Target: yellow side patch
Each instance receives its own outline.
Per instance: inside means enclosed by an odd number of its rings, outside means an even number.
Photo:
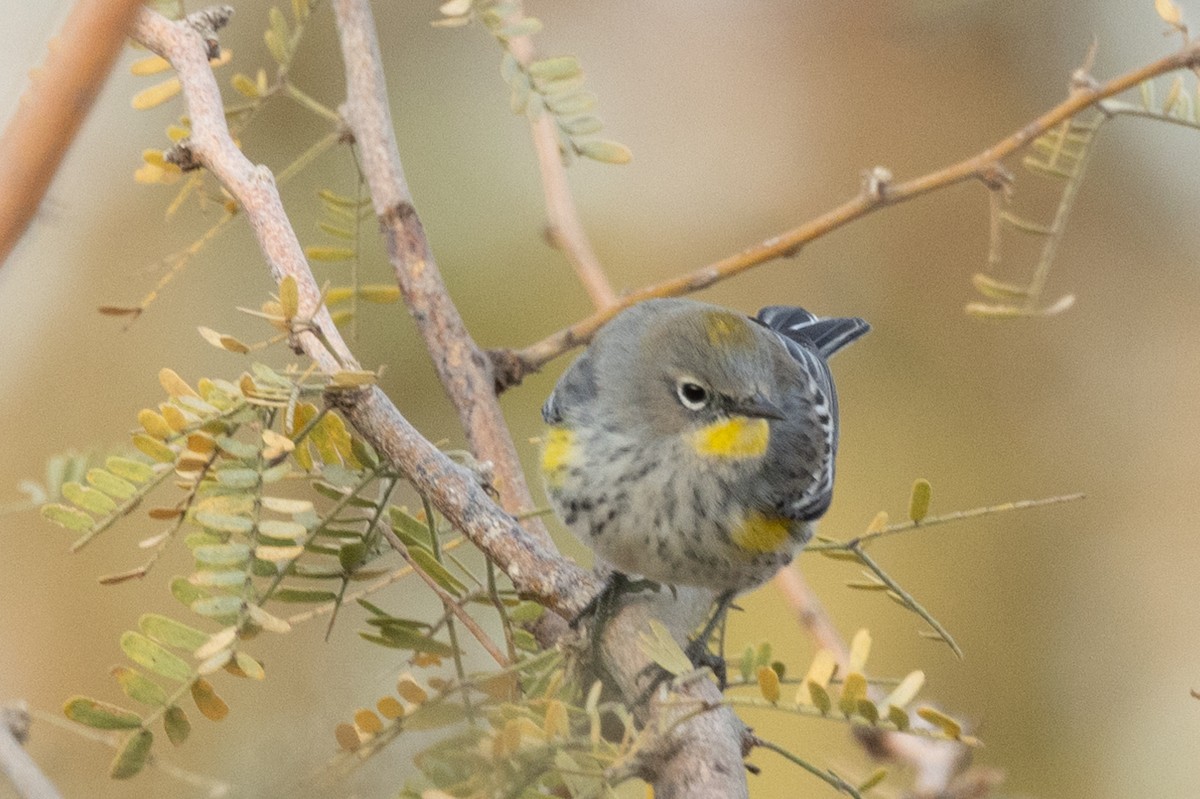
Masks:
[[[768,420],[741,416],[733,416],[710,424],[690,434],[690,442],[697,453],[703,456],[721,459],[742,459],[762,456],[766,452],[770,434]]]
[[[747,319],[734,313],[722,311],[705,312],[704,321],[704,327],[709,343],[714,346],[740,346],[747,347],[753,344],[753,336]]]
[[[745,551],[754,554],[775,552],[781,549],[790,536],[791,520],[779,517],[769,517],[757,512],[752,512],[745,517],[742,522],[733,532],[733,540],[736,546]]]
[[[560,487],[565,479],[566,470],[574,456],[575,436],[573,432],[563,427],[549,427],[543,448],[541,462],[541,470],[547,483],[554,487]]]

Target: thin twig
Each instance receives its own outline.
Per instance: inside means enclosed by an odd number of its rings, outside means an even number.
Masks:
[[[831,771],[821,769],[774,743],[753,735],[753,745],[773,752],[805,770],[827,783],[836,790],[857,799],[862,799],[860,792],[853,786]]]
[[[619,300],[591,245],[583,226],[567,179],[566,170],[559,149],[559,141],[552,114],[543,113],[530,120],[531,133],[538,163],[546,209],[548,238],[568,259],[596,309],[601,310],[615,305]],[[524,35],[507,39],[508,51],[526,68],[534,59],[534,50],[531,36]],[[516,20],[523,16],[522,2],[515,0],[511,17]]]
[[[941,640],[945,642],[960,660],[964,658],[964,653],[947,629],[908,592],[887,574],[863,549],[861,543],[856,543],[849,548],[889,591],[896,595],[904,605],[918,615],[931,627]]]
[[[185,769],[156,755],[150,755],[146,762],[147,766],[203,792],[204,796],[217,797],[231,795],[235,789],[234,785]],[[123,738],[113,733],[93,729],[67,719],[61,715],[33,709],[29,714],[44,723],[112,749],[118,748]]]
[[[131,22],[143,0],[78,0],[68,16],[61,31],[51,42],[46,63],[34,75],[32,83],[0,140],[0,266],[4,262],[34,216],[61,162],[107,78],[123,46]]]
[[[457,598],[439,584],[423,569],[415,561],[410,554],[407,547],[390,527],[386,525],[380,528],[385,538],[414,571],[441,600],[446,610],[458,618],[501,668],[509,666],[509,661],[474,618],[464,610]]]
[[[616,305],[602,310],[523,349],[493,355],[506,364],[505,374],[514,385],[526,374],[536,371],[557,356],[590,340],[597,330],[622,309],[651,298],[670,297],[697,291],[774,259],[793,255],[805,244],[882,208],[898,204],[965,181],[977,179],[991,186],[998,182],[999,162],[1027,145],[1043,134],[1082,111],[1159,75],[1200,65],[1200,44],[1199,40],[1176,52],[1126,73],[1103,84],[1072,92],[1068,98],[1036,119],[980,153],[944,168],[904,182],[883,182],[813,219],[734,254],[685,274],[641,288],[623,296]]]
[[[1082,500],[1087,497],[1083,492],[1031,500],[1022,500],[960,511],[925,518],[919,521],[907,521],[888,525],[879,530],[863,534],[845,542],[834,540],[821,540],[808,544],[803,551],[810,552],[849,550],[856,544],[862,545],[877,539],[909,531],[1006,512],[1029,509]]]

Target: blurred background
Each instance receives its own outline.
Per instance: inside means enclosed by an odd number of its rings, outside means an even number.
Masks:
[[[1194,330],[1200,244],[1200,133],[1126,118],[1106,126],[1050,279],[1047,301],[1074,292],[1077,306],[1057,318],[986,322],[963,314],[987,254],[988,195],[969,183],[870,216],[780,260],[698,296],[747,311],[782,302],[870,319],[875,332],[835,360],[844,418],[838,492],[823,533],[856,535],[881,508],[902,519],[914,477],[933,482],[933,513],[1080,491],[1086,501],[916,532],[880,542],[872,552],[959,640],[966,659],[918,636],[922,622],[879,595],[847,590],[856,568],[809,555],[798,562],[845,635],[871,628],[874,674],[927,671],[926,696],[975,725],[986,744],[977,759],[1007,772],[1003,795],[1065,799],[1195,795],[1200,708],[1200,560],[1199,514],[1200,363]],[[882,164],[903,180],[981,151],[1058,102],[1093,41],[1100,44],[1093,74],[1105,79],[1174,49],[1149,0],[786,2],[529,2],[526,12],[546,22],[535,41],[541,55],[578,54],[610,137],[633,149],[631,165],[576,164],[569,173],[587,230],[617,287],[632,288],[709,262],[805,221],[855,194],[863,170]],[[143,148],[161,148],[179,104],[135,113],[128,98],[154,80],[130,76],[131,50],[115,72],[26,239],[0,272],[0,504],[20,503],[19,480],[41,477],[47,458],[69,449],[101,451],[122,444],[138,409],[159,401],[158,368],[169,365],[186,378],[238,376],[248,361],[205,345],[194,330],[201,324],[254,341],[263,330],[234,306],[255,306],[274,289],[244,222],[234,223],[127,329],[95,308],[137,303],[164,273],[159,259],[196,239],[220,211],[190,209],[164,224],[172,189],[133,183]],[[376,4],[402,158],[441,269],[473,333],[483,346],[522,346],[586,315],[590,306],[564,259],[542,242],[542,201],[526,123],[510,114],[495,42],[481,29],[435,30],[435,2]],[[148,609],[176,610],[165,584],[189,559],[177,551],[143,582],[103,588],[94,577],[142,562],[134,543],[157,530],[142,520],[120,525],[75,557],[65,551],[72,536],[27,510],[0,517],[0,701],[21,698],[51,715],[75,692],[122,700],[107,670],[121,659],[117,637]],[[190,744],[166,755],[177,764],[265,795],[290,789],[334,753],[333,726],[389,689],[403,665],[392,652],[361,644],[349,611],[325,644],[320,623],[257,644],[270,672],[266,684],[219,680],[233,712],[221,725],[198,721]],[[429,439],[463,440],[409,319],[400,305],[365,308],[355,349],[365,366],[387,366],[385,389]],[[110,750],[38,721],[28,748],[68,796],[200,795],[154,770],[125,785],[104,778]],[[69,3],[58,0],[6,9],[6,48],[0,49],[0,114],[7,117]],[[758,733],[853,778],[872,771],[840,725],[762,712],[747,718]],[[745,600],[731,627],[732,652],[768,637],[792,670],[804,670],[813,650],[770,585]],[[318,119],[279,99],[242,138],[249,157],[278,170],[327,131]],[[303,244],[320,244],[318,188],[355,192],[348,154],[336,151],[286,186],[283,195]],[[301,87],[332,107],[340,101],[341,66],[328,7],[319,7],[292,74]],[[562,357],[502,400],[522,455],[533,463],[540,404],[569,359]],[[223,41],[235,54],[221,79],[272,64],[262,40],[269,3],[242,1]],[[833,791],[769,753],[756,753],[755,797],[826,796]],[[390,796],[418,739],[404,740],[345,784],[341,795]],[[1054,188],[1015,165],[1017,209],[1046,220]],[[1026,280],[1033,251],[1011,247],[1001,276]],[[360,266],[366,283],[391,280],[375,241]],[[558,528],[561,546],[583,562],[590,557]],[[379,600],[394,609],[413,601],[401,590]],[[1185,17],[1200,23],[1200,3],[1180,0]]]

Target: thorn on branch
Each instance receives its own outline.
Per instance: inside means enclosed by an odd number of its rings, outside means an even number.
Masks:
[[[185,19],[186,23],[200,34],[205,40],[207,58],[211,60],[218,58],[221,52],[217,32],[228,24],[234,12],[234,7],[226,5],[206,8],[188,15]]]
[[[196,157],[189,138],[184,137],[162,153],[164,161],[176,165],[184,172],[199,170],[203,165]]]
[[[877,166],[863,173],[863,192],[866,198],[873,203],[881,203],[887,200],[887,193],[894,179],[892,172],[883,166]]]

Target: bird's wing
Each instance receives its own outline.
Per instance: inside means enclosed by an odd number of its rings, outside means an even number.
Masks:
[[[791,505],[788,512],[799,520],[814,520],[825,513],[832,499],[835,459],[838,442],[838,412],[836,391],[827,359],[839,350],[870,330],[869,324],[859,318],[832,318],[822,319],[799,307],[771,306],[761,310],[754,319],[778,335],[794,359],[799,362],[809,382],[810,395],[814,398],[813,414],[816,423],[822,427],[829,456],[821,466],[817,478]]]

